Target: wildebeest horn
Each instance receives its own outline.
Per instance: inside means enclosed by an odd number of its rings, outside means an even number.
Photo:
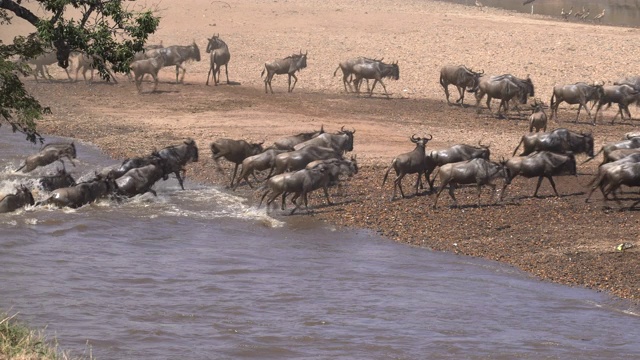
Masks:
[[[411,142],[416,143],[421,140],[419,139],[421,138],[416,138],[415,135],[417,134],[413,134],[410,138]]]
[[[356,130],[357,129],[353,128],[352,134],[355,134]]]
[[[428,134],[429,138],[427,139],[426,137],[424,138],[429,141],[432,140],[433,136],[430,134]]]
[[[344,126],[342,126],[340,131],[343,132],[344,130]]]

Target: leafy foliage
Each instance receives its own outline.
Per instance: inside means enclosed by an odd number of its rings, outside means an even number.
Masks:
[[[59,60],[61,53],[68,57],[68,51],[79,51],[93,57],[94,61],[93,65],[105,80],[111,80],[107,65],[113,72],[126,73],[129,69],[129,63],[135,52],[141,51],[149,35],[156,31],[160,19],[149,10],[138,12],[124,6],[125,0],[40,0],[29,2],[38,5],[40,10],[44,10],[45,15],[36,15],[23,5],[23,0],[0,0],[0,25],[11,24],[12,14],[24,19],[34,26],[34,32],[26,37],[15,37],[13,44],[7,45],[0,42],[0,125],[3,121],[10,124],[13,130],[26,134],[28,140],[33,142],[44,141],[36,130],[36,121],[50,109],[41,106],[37,100],[28,94],[18,75],[28,75],[32,71],[26,64],[16,59],[31,59],[49,51],[57,51]]]

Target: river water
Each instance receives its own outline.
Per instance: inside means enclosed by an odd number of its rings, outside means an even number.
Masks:
[[[593,17],[605,10],[605,14],[599,23],[611,25],[630,27],[640,27],[640,0],[537,0],[527,5],[523,5],[524,0],[479,0],[483,5],[493,7],[527,13],[531,13],[532,4],[534,14],[538,14],[552,16],[560,18],[562,8],[567,13],[573,8],[572,15],[567,19],[573,21],[586,22],[590,23],[594,21]],[[440,0],[442,1],[449,2],[471,6],[475,6],[475,0]],[[584,19],[579,19],[574,16],[576,12],[583,13],[583,9],[590,14]]]
[[[46,334],[57,337],[61,347],[77,355],[90,350],[96,359],[510,359],[518,358],[573,359],[640,358],[638,307],[594,291],[542,282],[503,264],[402,245],[361,230],[343,231],[312,222],[302,215],[284,223],[246,205],[244,200],[217,188],[195,184],[187,178],[185,192],[172,180],[157,184],[158,197],[144,196],[121,203],[104,201],[75,210],[30,207],[11,214],[0,214],[0,308],[35,327],[46,327]],[[26,176],[12,174],[25,156],[39,149],[0,127],[0,192],[8,193],[19,183],[31,184],[33,178],[53,171],[57,165],[50,165]],[[78,144],[78,166],[66,165],[76,178],[86,178],[96,169],[116,163],[89,144]],[[36,191],[36,201],[47,194]]]

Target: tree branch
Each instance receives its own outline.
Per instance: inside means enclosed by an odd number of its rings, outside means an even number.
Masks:
[[[17,16],[29,22],[36,27],[40,19],[34,13],[12,0],[0,0],[0,8],[8,10],[12,12]]]

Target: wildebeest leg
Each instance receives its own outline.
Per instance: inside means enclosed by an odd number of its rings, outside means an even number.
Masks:
[[[227,84],[231,83],[229,82],[228,71],[228,64],[224,64],[225,68],[226,78],[227,80]]]
[[[292,92],[294,89],[298,79],[297,78],[295,75],[296,74],[290,74],[289,77],[289,84],[291,88],[290,88],[289,92]],[[292,86],[291,85],[291,77],[295,78],[294,79],[294,82]]]
[[[449,186],[449,191],[448,191],[451,198],[453,199],[454,203],[454,207],[456,207],[458,206],[457,201],[456,197],[455,199],[454,191],[456,187],[455,183],[450,183]]]
[[[400,191],[402,198],[405,198],[405,196],[402,188],[401,181],[406,174],[404,173],[402,173],[395,179],[394,184],[394,191],[392,199],[396,198],[395,197],[396,185]]]
[[[157,88],[158,82],[158,78],[157,74],[152,74],[152,75],[154,79],[154,87],[152,91],[153,92],[155,92]]]
[[[436,195],[434,202],[433,208],[436,209],[437,207],[437,205],[438,199],[441,193],[449,182],[448,180],[444,180],[441,185]]]
[[[265,80],[265,93],[267,93],[267,84],[268,84],[271,94],[273,94],[273,91],[271,83],[273,77],[275,73],[268,72],[267,77]]]
[[[213,70],[213,65],[211,65],[208,73],[207,78],[206,84],[208,87],[209,83],[210,76]],[[215,73],[214,75],[214,84],[215,82]]]
[[[183,185],[183,180],[181,176],[180,175],[180,170],[179,170],[175,172],[176,177],[182,190],[186,190],[185,189]]]
[[[418,193],[418,188],[423,184],[421,183],[422,173],[420,172],[418,172],[415,187],[415,194],[417,197]]]
[[[268,195],[271,190],[269,189],[267,189],[263,194],[258,205],[258,208],[260,208],[262,204],[262,203],[267,195]],[[268,207],[268,201],[266,206]]]
[[[450,97],[450,95],[448,89],[448,84],[441,83],[442,86],[444,90],[446,98],[447,103],[450,105],[451,105],[449,97]]]
[[[464,108],[464,98],[465,88],[463,87],[457,86],[458,92],[459,90],[459,95],[460,95],[458,100],[456,100],[456,103],[460,103],[462,108],[463,106]]]
[[[390,98],[390,97],[386,89],[386,87],[381,78],[380,80],[378,80],[383,87],[385,94],[388,97],[386,98]],[[371,92],[372,93],[373,91],[373,86]],[[375,86],[375,81],[374,84]]]
[[[230,187],[232,187],[237,173],[237,171],[239,164],[236,163],[234,169],[233,176],[232,174],[231,180]]]

